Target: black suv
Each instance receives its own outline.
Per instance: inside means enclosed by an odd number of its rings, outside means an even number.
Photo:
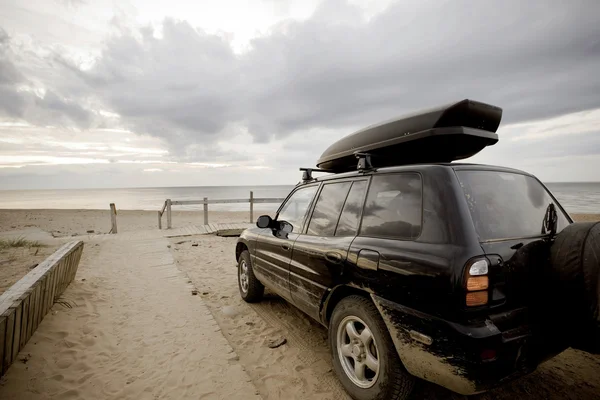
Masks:
[[[248,302],[260,301],[266,286],[316,320],[328,327],[334,367],[342,384],[354,399],[401,399],[410,394],[416,376],[463,394],[474,394],[534,370],[539,363],[563,351],[570,344],[547,333],[539,334],[540,327],[531,311],[539,292],[532,286],[536,269],[547,264],[555,235],[572,224],[572,220],[542,183],[533,176],[524,172],[500,167],[439,162],[374,168],[368,155],[361,152],[357,169],[314,179],[309,171],[281,205],[275,218],[260,216],[256,228],[245,230],[235,246],[241,297]]]

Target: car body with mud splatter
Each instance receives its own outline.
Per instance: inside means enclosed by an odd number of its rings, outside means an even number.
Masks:
[[[502,110],[482,103],[467,100],[370,127],[335,143],[325,151],[317,164],[328,175],[313,179],[312,169],[304,169],[303,179],[280,206],[275,218],[260,216],[256,227],[243,232],[236,246],[240,295],[248,302],[259,301],[267,287],[328,328],[334,368],[345,389],[354,399],[396,399],[408,397],[417,377],[462,394],[482,392],[535,370],[539,364],[571,346],[592,352],[598,352],[598,270],[600,266],[600,224],[575,224],[548,189],[532,174],[503,167],[453,162],[470,156],[495,143]]]

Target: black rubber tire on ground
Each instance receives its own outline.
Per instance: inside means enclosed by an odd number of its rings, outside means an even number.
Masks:
[[[392,341],[387,328],[377,309],[371,300],[362,296],[352,295],[341,300],[336,306],[331,317],[329,327],[329,342],[332,355],[334,368],[341,383],[354,400],[395,400],[406,399],[411,393],[415,384],[416,378],[409,374],[403,366]],[[354,316],[360,318],[369,328],[377,345],[380,364],[379,368],[380,372],[375,383],[372,387],[365,389],[358,386],[347,376],[342,366],[337,349],[337,332],[339,324],[348,316]]]
[[[249,252],[245,249],[241,254],[238,260],[238,271],[237,276],[239,292],[243,300],[249,303],[259,302],[262,298],[264,293],[265,287],[255,276],[252,268],[252,264]],[[247,266],[248,288],[245,292],[242,288],[241,277],[241,271],[244,262]]]
[[[599,311],[600,297],[600,221],[590,223],[575,223],[570,225],[558,234],[550,250],[550,275],[553,294],[557,300],[553,302],[555,315],[559,317],[560,330],[568,337],[570,347],[596,354],[600,353],[600,315]]]

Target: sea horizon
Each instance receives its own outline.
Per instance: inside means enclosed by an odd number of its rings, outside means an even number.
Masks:
[[[210,199],[249,199],[252,190],[254,198],[285,198],[295,185],[232,185],[222,186],[213,185],[209,186],[192,186],[96,188],[50,189],[0,189],[0,209],[80,209],[99,210],[108,209],[110,203],[115,203],[119,210],[159,210],[166,199],[179,200],[200,200],[206,197]],[[569,213],[600,213],[600,182],[543,182]],[[233,204],[211,204],[209,209],[221,211],[245,211],[249,207],[247,203],[235,203]],[[188,205],[186,206],[176,206],[173,210],[201,210],[203,205]],[[271,210],[278,205],[266,203],[254,205],[255,210]]]

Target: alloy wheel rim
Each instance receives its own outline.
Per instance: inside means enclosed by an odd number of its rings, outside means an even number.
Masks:
[[[372,387],[376,382],[379,375],[380,365],[378,349],[375,339],[371,331],[364,321],[355,316],[346,316],[338,326],[337,335],[337,349],[340,362],[345,373],[348,377],[356,386],[366,389]]]
[[[241,290],[245,293],[247,293],[249,285],[248,268],[248,267],[245,261],[242,261],[240,265],[239,279]]]

